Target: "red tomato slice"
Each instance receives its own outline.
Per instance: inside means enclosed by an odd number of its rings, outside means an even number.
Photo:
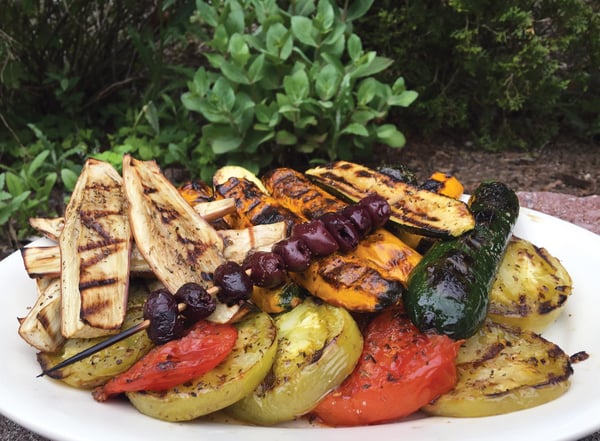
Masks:
[[[161,391],[180,384],[198,377],[217,366],[231,352],[237,338],[237,330],[233,325],[219,324],[201,320],[192,327],[184,337],[154,348],[126,371],[110,380],[104,385],[94,391],[92,396],[98,401],[105,401],[110,397],[119,393],[144,390],[153,391]]]
[[[365,333],[365,341],[362,355],[354,371],[341,385],[326,396],[317,406],[312,413],[326,424],[334,426],[350,426],[374,424],[399,419],[416,411],[439,395],[453,388],[457,380],[455,361],[460,344],[446,336],[421,333],[399,309],[388,309],[376,317],[369,325]]]

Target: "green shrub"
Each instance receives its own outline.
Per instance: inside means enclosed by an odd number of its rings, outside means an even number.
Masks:
[[[381,53],[394,59],[395,63],[390,70],[391,75],[401,71],[408,84],[420,93],[420,99],[402,116],[417,132],[467,134],[474,136],[480,146],[493,149],[536,146],[542,144],[562,130],[576,128],[582,136],[597,136],[600,131],[600,104],[597,98],[600,94],[600,5],[596,2],[581,0],[544,0],[537,2],[518,0],[499,1],[487,0],[411,1],[398,2],[378,0],[365,19],[357,24],[357,32],[364,36],[365,47],[377,47]]]
[[[331,0],[292,0],[285,7],[272,0],[226,0],[211,3],[199,0],[193,19],[209,36],[204,53],[209,66],[199,68],[182,99],[186,108],[200,114],[207,122],[202,128],[202,144],[207,155],[216,158],[216,165],[225,161],[244,165],[255,171],[268,165],[301,163],[309,157],[314,161],[341,158],[356,158],[370,154],[372,145],[377,142],[394,147],[401,147],[406,140],[395,125],[384,122],[391,106],[409,106],[416,97],[416,93],[406,89],[402,78],[394,79],[392,86],[377,80],[373,76],[389,67],[393,61],[363,49],[360,37],[352,31],[352,23],[367,11],[373,1],[355,1],[340,8]]]

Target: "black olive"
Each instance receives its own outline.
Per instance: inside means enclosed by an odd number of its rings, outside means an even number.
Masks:
[[[364,205],[352,204],[354,205],[349,205],[342,210],[342,215],[351,221],[355,228],[361,238],[369,234],[372,230],[373,224],[368,210]]]
[[[285,264],[281,256],[273,252],[259,251],[248,255],[243,266],[244,270],[250,270],[250,278],[256,286],[267,288],[274,288],[282,284],[286,279]]]
[[[241,266],[235,262],[229,262],[219,265],[216,269],[213,275],[213,282],[219,289],[217,296],[218,300],[230,306],[238,303],[241,301],[249,299],[252,292],[253,285],[251,279]]]
[[[186,304],[186,307],[181,314],[187,319],[188,324],[194,323],[209,316],[216,308],[216,301],[207,291],[204,287],[196,283],[191,282],[183,285],[179,288],[175,294],[175,298],[178,302]]]
[[[359,244],[359,236],[351,221],[339,213],[334,212],[326,213],[319,218],[324,222],[326,228],[332,235],[338,244],[340,251],[345,252],[353,250]]]
[[[391,215],[391,208],[387,200],[378,194],[373,193],[362,199],[358,204],[365,207],[368,211],[372,221],[373,229],[375,229],[385,226]]]
[[[319,219],[316,219],[309,222],[300,224],[296,224],[293,226],[291,236],[302,238],[307,245],[313,255],[317,257],[328,255],[338,250],[339,246],[335,239],[327,229],[323,221]]]
[[[150,324],[147,329],[147,333],[149,337],[155,344],[159,345],[181,337],[184,331],[184,323],[179,313],[177,300],[165,289],[160,289],[152,292],[144,305],[143,314],[145,319],[150,320]]]
[[[274,245],[272,250],[274,253],[279,254],[282,258],[288,271],[299,272],[306,270],[310,266],[312,254],[305,241],[299,237],[291,237],[278,242]]]

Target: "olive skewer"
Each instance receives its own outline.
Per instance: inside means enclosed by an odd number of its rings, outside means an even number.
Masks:
[[[150,339],[158,345],[179,337],[183,334],[184,322],[178,319],[180,313],[187,315],[187,319],[194,322],[209,316],[215,309],[215,297],[224,304],[233,305],[249,299],[253,285],[270,288],[280,285],[285,280],[285,270],[297,272],[307,269],[312,258],[327,255],[339,250],[345,252],[356,247],[360,239],[375,229],[383,226],[390,217],[391,209],[386,200],[373,193],[356,204],[347,207],[340,213],[327,213],[320,217],[309,222],[294,225],[290,236],[274,245],[271,252],[260,251],[249,255],[243,267],[234,262],[225,262],[216,268],[213,275],[214,286],[206,289],[195,283],[186,283],[173,295],[163,288],[152,292],[144,307],[144,320],[130,328],[110,337],[40,373],[37,377],[42,377],[86,358],[142,330],[147,330]],[[359,214],[358,208],[364,212]]]

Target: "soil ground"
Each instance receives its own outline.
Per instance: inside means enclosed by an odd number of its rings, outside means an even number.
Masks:
[[[592,143],[574,143],[566,141],[559,141],[531,151],[505,151],[496,153],[473,149],[467,145],[462,145],[451,142],[412,141],[400,150],[385,150],[378,160],[384,163],[402,163],[417,174],[419,180],[425,179],[435,170],[455,175],[463,184],[467,193],[471,193],[480,182],[493,179],[503,181],[515,191],[546,191],[581,196],[600,194],[600,145]]]

